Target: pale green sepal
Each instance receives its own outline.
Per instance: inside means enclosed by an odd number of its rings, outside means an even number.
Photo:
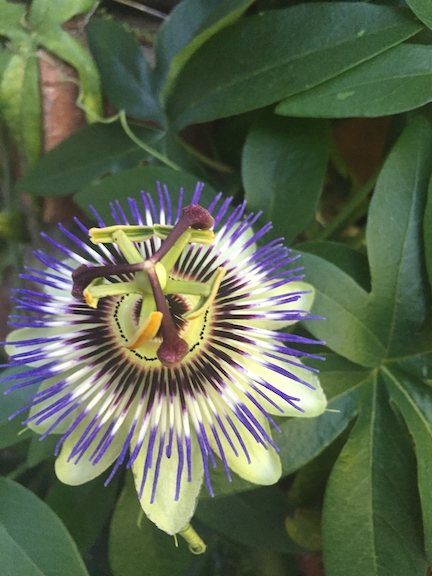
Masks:
[[[265,290],[265,284],[260,287],[258,291],[249,298],[245,300],[252,304],[254,300],[258,304],[257,307],[252,309],[251,312],[282,311],[304,311],[308,312],[311,310],[315,296],[315,289],[310,284],[300,281],[293,281],[276,288]],[[244,323],[246,325],[269,330],[278,330],[294,324],[298,321],[277,321],[269,319],[260,319],[256,320],[245,320]],[[289,293],[302,292],[297,300],[289,303],[277,305],[272,304],[270,298],[277,296],[289,295]],[[263,299],[262,305],[258,305],[261,299]]]
[[[43,434],[56,422],[61,415],[61,412],[59,411],[43,420],[40,424],[36,424],[37,418],[27,423],[28,428],[38,434]],[[29,417],[32,417],[41,412],[57,401],[60,397],[64,396],[64,391],[61,391],[60,393],[47,400],[45,400],[31,407],[29,413]],[[76,417],[76,410],[66,416],[52,431],[53,434],[61,434],[66,432],[73,423]],[[74,368],[66,373],[45,380],[39,388],[38,392],[45,390],[63,380],[73,374]]]
[[[100,409],[100,402],[78,425],[74,431],[67,437],[62,446],[61,451],[55,463],[55,471],[58,478],[61,482],[70,485],[80,485],[92,480],[101,474],[110,466],[114,463],[120,454],[129,431],[129,425],[125,422],[115,434],[111,443],[100,460],[95,464],[88,460],[102,439],[108,428],[112,420],[110,419],[101,429],[81,459],[77,462],[75,457],[68,461],[69,456],[93,418]]]
[[[230,445],[225,438],[218,424],[214,422],[219,434],[219,439],[222,445],[229,468],[242,478],[252,483],[260,485],[271,485],[277,482],[281,478],[282,470],[280,459],[275,449],[269,445],[265,446],[257,441],[245,428],[243,434],[240,428],[240,432],[250,458],[249,462],[236,436],[232,434],[231,439],[237,451],[238,457],[233,451]],[[251,402],[245,399],[244,402],[267,433],[271,437],[270,427],[266,418],[257,409]],[[211,431],[206,427],[207,435],[211,447],[216,454],[220,455],[220,451]]]
[[[282,416],[301,417],[316,417],[323,413],[327,405],[327,400],[320,384],[317,374],[303,366],[300,360],[294,357],[285,357],[278,360],[270,357],[267,361],[280,368],[291,373],[309,384],[310,386],[296,381],[279,373],[273,369],[264,367],[249,357],[243,357],[243,366],[272,386],[289,396],[300,400],[294,402],[302,411],[298,410],[276,393],[269,390],[264,386],[257,384],[258,388],[281,409],[279,411],[274,405],[263,398],[258,392],[255,395],[260,404],[269,414]],[[294,362],[300,366],[292,365],[287,360]]]
[[[150,504],[155,473],[155,454],[152,466],[149,471],[140,501],[143,510],[149,519],[161,529],[171,535],[176,534],[188,524],[196,509],[198,495],[203,481],[203,466],[199,446],[193,432],[191,438],[192,468],[191,481],[188,483],[187,474],[186,455],[184,465],[179,500],[175,501],[176,484],[179,459],[176,438],[174,438],[171,458],[167,458],[165,452],[162,456],[154,502]],[[139,495],[146,460],[148,443],[148,437],[132,467],[136,488]],[[159,432],[154,445],[159,446]]]
[[[31,344],[24,346],[18,346],[14,343],[20,343],[29,340],[34,340],[42,338],[48,338],[62,335],[71,332],[71,326],[65,326],[61,327],[57,326],[56,327],[36,328],[20,328],[13,331],[7,335],[6,340],[5,351],[9,357],[33,350],[43,350],[43,344]],[[26,365],[33,367],[39,367],[46,364],[48,360],[33,361],[29,361]]]

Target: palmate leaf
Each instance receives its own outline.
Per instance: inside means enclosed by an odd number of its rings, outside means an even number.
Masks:
[[[153,76],[155,85],[162,90],[161,95],[162,100],[169,91],[173,82],[181,69],[195,51],[215,34],[222,29],[231,24],[240,17],[255,0],[184,0],[176,6],[168,16],[157,35],[155,47],[156,57],[156,65]]]
[[[308,279],[316,287],[317,297],[312,313],[327,317],[326,321],[308,322],[308,328],[332,349],[364,370],[357,387],[359,417],[331,475],[325,499],[323,526],[326,572],[330,576],[342,576],[348,573],[352,576],[416,575],[425,573],[427,563],[424,548],[431,554],[432,505],[431,492],[432,482],[428,476],[430,458],[426,453],[430,446],[429,406],[432,402],[432,389],[428,383],[432,375],[432,332],[425,320],[430,303],[424,255],[422,222],[432,165],[432,128],[426,120],[417,118],[403,133],[391,152],[381,172],[370,206],[366,234],[371,283],[370,292],[365,282],[357,283],[365,275],[363,267],[346,267],[343,251],[332,251],[316,243],[307,245],[303,258]],[[425,538],[423,542],[415,474],[415,461],[406,424],[415,444]],[[341,389],[350,387],[350,381],[340,375],[335,377]],[[389,392],[395,409],[389,404]]]
[[[0,556],[2,564],[1,573],[10,576],[57,576],[61,574],[72,576],[89,576],[85,566],[71,537],[64,526],[52,510],[31,492],[19,484],[2,477],[0,481]]]
[[[54,0],[35,0],[31,6],[28,18],[32,31],[32,37],[37,44],[52,52],[77,70],[80,80],[80,100],[87,110],[88,114],[88,120],[91,122],[95,120],[95,114],[100,116],[102,112],[102,104],[99,73],[90,55],[84,47],[68,33],[62,29],[62,24],[73,16],[88,11],[95,4],[90,0]]]
[[[395,47],[321,85],[290,97],[277,105],[275,112],[282,115],[321,118],[338,118],[358,116],[373,117],[399,113],[419,107],[432,100],[432,66],[431,62],[432,46],[404,44]]]
[[[176,127],[181,128],[189,124],[230,116],[263,107],[318,85],[401,43],[420,29],[419,23],[413,21],[409,14],[387,6],[376,6],[361,2],[348,4],[343,2],[322,3],[316,2],[279,10],[274,10],[244,18],[216,34],[196,51],[181,69],[165,102],[167,116]]]
[[[247,137],[242,156],[242,176],[248,208],[255,211],[262,210],[264,219],[272,222],[273,227],[268,237],[277,238],[283,236],[288,246],[313,218],[322,190],[330,146],[328,124],[323,120],[286,119],[267,113],[262,115],[252,127]]]
[[[101,19],[92,19],[86,28],[89,45],[98,66],[104,91],[113,105],[119,110],[124,110],[127,115],[141,119],[152,120],[160,125],[164,125],[164,119],[150,83],[149,68],[142,49],[137,39],[127,32],[121,24]]]
[[[326,494],[323,519],[324,553],[328,576],[367,575],[417,576],[426,573],[427,563],[423,550],[422,532],[418,498],[416,486],[415,461],[408,434],[400,425],[388,402],[384,387],[375,374],[372,382],[364,388],[362,395],[362,412],[331,474]]]

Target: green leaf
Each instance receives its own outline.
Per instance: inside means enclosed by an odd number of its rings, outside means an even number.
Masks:
[[[155,48],[156,64],[153,75],[154,82],[159,92],[162,89],[168,75],[175,56],[181,52],[192,40],[206,19],[219,5],[221,0],[184,0],[177,4],[164,21],[156,36]]]
[[[426,120],[419,118],[408,126],[391,152],[380,174],[370,206],[366,234],[368,254],[371,272],[372,286],[370,314],[370,321],[386,348],[386,354],[392,356],[406,354],[407,346],[407,335],[414,335],[424,321],[429,305],[424,266],[422,232],[421,224],[425,205],[427,187],[432,169],[432,128]]]
[[[358,364],[371,367],[379,365],[384,357],[385,353],[385,348],[375,333],[376,327],[366,321],[366,310],[369,303],[369,294],[362,289],[355,281],[338,267],[315,255],[302,252],[302,263],[305,267],[307,281],[313,285],[316,291],[316,295],[312,313],[326,318],[326,320],[308,321],[307,328],[317,338],[326,342],[328,346],[338,354]]]
[[[273,435],[276,442],[280,449],[280,456],[282,464],[283,474],[287,475],[297,470],[312,460],[338,437],[346,428],[348,424],[356,415],[355,394],[346,394],[340,398],[330,402],[328,408],[336,412],[327,412],[316,418],[307,419],[297,418],[291,418],[279,424],[282,433]],[[360,384],[356,382],[356,386]]]
[[[0,112],[4,117],[12,134],[24,156],[27,164],[32,165],[37,159],[40,152],[41,124],[40,113],[40,100],[38,80],[38,66],[33,44],[29,41],[21,46],[20,52],[12,55],[9,60],[0,79]]]
[[[164,125],[164,118],[153,92],[150,82],[147,62],[144,56],[143,50],[138,41],[119,24],[113,21],[98,19],[92,19],[86,28],[89,45],[100,72],[103,90],[113,105],[119,110],[124,110],[130,116],[142,119],[153,120],[161,125]]]
[[[210,481],[215,497],[227,496],[232,494],[249,490],[256,489],[256,485],[249,482],[236,475],[233,471],[230,471],[231,481],[228,480],[225,469],[220,460],[218,460],[216,468],[210,467],[209,474],[210,472]],[[200,491],[199,498],[212,498],[205,488]]]
[[[37,42],[49,51],[53,53],[76,69],[79,75],[80,94],[78,100],[82,105],[86,111],[89,122],[94,122],[96,117],[102,116],[102,100],[99,73],[92,58],[85,48],[76,40],[59,26],[55,26],[48,20],[40,23],[34,33],[34,37]]]
[[[28,411],[25,410],[11,420],[8,419],[20,409],[25,407],[29,402],[31,395],[37,392],[38,385],[32,385],[23,387],[5,394],[8,389],[14,385],[14,376],[29,369],[26,366],[9,368],[1,372],[0,393],[0,449],[12,446],[33,437],[33,433],[22,424],[22,421],[26,419]]]
[[[37,27],[44,24],[48,21],[53,24],[60,24],[66,22],[72,18],[73,16],[87,12],[95,5],[95,0],[33,0],[30,11],[29,20],[33,26]]]
[[[146,155],[125,133],[119,123],[111,124],[96,124],[90,125],[73,134],[48,153],[22,178],[17,182],[17,188],[31,194],[52,197],[57,197],[69,194],[87,185],[94,180],[102,177],[109,173],[117,172],[137,165]],[[131,126],[135,135],[146,142],[151,142],[159,134],[146,128]]]
[[[296,249],[309,253],[314,254],[335,265],[357,282],[364,290],[369,292],[371,288],[370,279],[369,263],[366,255],[356,250],[345,244],[327,241],[310,241],[296,245]]]
[[[380,174],[369,212],[366,236],[371,275],[372,292],[368,294],[353,279],[331,263],[313,254],[304,253],[302,260],[305,266],[307,279],[316,288],[316,298],[313,309],[314,314],[326,317],[326,321],[308,321],[308,329],[337,353],[364,366],[378,366],[384,359],[421,352],[428,335],[419,333],[430,304],[423,260],[422,221],[427,185],[432,168],[432,130],[426,120],[418,117],[403,133],[391,152]]]
[[[15,46],[19,46],[20,42],[28,40],[28,33],[24,30],[23,25],[26,9],[25,5],[13,3],[6,0],[0,0],[0,12],[1,16],[0,23],[0,35],[8,37]]]
[[[287,244],[291,243],[297,235],[313,218],[322,189],[329,151],[329,138],[327,122],[298,119],[282,119],[270,114],[264,114],[252,127],[247,137],[243,151],[242,162],[242,173],[245,196],[249,208],[255,211],[262,210],[264,220],[273,222],[272,238],[283,236]]]
[[[143,513],[140,506],[134,484],[132,474],[128,474],[113,516],[110,528],[110,546],[109,550],[110,562],[113,576],[143,576],[143,574],[154,576],[184,576],[186,568],[191,564],[194,558],[181,537],[176,548],[174,539],[157,528]]]
[[[59,439],[59,436],[55,434],[49,435],[41,441],[41,436],[34,434],[30,441],[30,442],[27,454],[27,465],[29,469],[48,459],[54,461],[54,451]]]
[[[177,5],[165,21],[157,36],[155,48],[157,61],[155,71],[155,76],[158,84],[161,88],[165,79],[161,97],[165,98],[181,69],[191,56],[207,41],[219,31],[237,20],[255,0],[205,0],[207,1],[186,0]]]
[[[277,105],[275,112],[282,115],[320,118],[373,117],[400,113],[424,105],[432,100],[432,46],[412,45],[408,44],[396,47],[320,85],[290,97]]]
[[[429,560],[432,560],[432,505],[430,472],[432,468],[432,396],[430,387],[394,367],[390,367],[389,371],[385,371],[384,375],[392,400],[396,403],[404,418],[409,431],[413,438],[417,457],[417,463],[418,483],[422,507],[425,545]]]
[[[284,528],[284,520],[291,511],[282,493],[276,487],[262,487],[249,492],[213,499],[200,500],[195,515],[200,521],[218,531],[236,542],[256,548],[265,548],[283,553],[298,552],[299,548],[289,538]]]
[[[97,210],[101,217],[108,222],[112,221],[109,203],[118,200],[126,207],[129,196],[138,199],[142,190],[154,197],[157,195],[157,181],[162,185],[166,185],[169,191],[173,206],[177,206],[179,190],[184,187],[183,205],[190,203],[197,183],[196,178],[188,173],[163,167],[146,166],[125,170],[120,173],[88,186],[76,194],[74,198],[78,205],[92,217],[92,213],[89,209],[89,203]],[[208,206],[217,193],[207,184],[201,197],[204,206]]]
[[[117,498],[118,480],[118,475],[107,486],[103,486],[109,474],[105,473],[91,481],[79,486],[68,486],[57,480],[50,488],[45,500],[52,510],[59,516],[74,539],[79,550],[83,553],[92,547],[110,517]]]
[[[24,487],[8,479],[0,478],[0,555],[3,573],[12,576],[57,576],[62,573],[71,576],[88,576],[88,573],[72,539],[61,522],[50,508]]]
[[[427,201],[424,216],[423,228],[424,240],[424,248],[425,252],[426,264],[429,280],[430,285],[432,285],[432,178],[429,183]]]
[[[425,23],[428,27],[432,29],[432,12],[431,5],[429,0],[407,0],[407,4],[419,19]]]
[[[416,576],[426,573],[427,563],[424,556],[414,460],[410,439],[389,406],[384,386],[375,379],[374,383],[364,390],[362,409],[358,420],[331,474],[325,498],[323,517],[324,560],[327,576],[388,576]]]
[[[167,116],[180,128],[192,123],[201,122],[241,113],[268,105],[322,83],[398,44],[420,30],[420,25],[412,20],[409,15],[394,8],[358,3],[333,2],[329,3],[308,3],[281,10],[273,10],[243,19],[216,34],[197,51],[184,65],[174,83],[166,103]]]

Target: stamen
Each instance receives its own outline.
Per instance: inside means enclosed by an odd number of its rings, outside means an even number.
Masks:
[[[148,240],[154,235],[154,229],[150,226],[140,226],[117,225],[101,228],[92,228],[88,231],[91,242],[95,244],[104,243],[112,243],[113,239],[113,234],[122,231],[131,242],[143,242]]]
[[[161,312],[157,311],[153,311],[147,319],[139,328],[129,343],[124,346],[128,349],[134,350],[140,347],[147,341],[155,337],[161,326],[163,316]]]

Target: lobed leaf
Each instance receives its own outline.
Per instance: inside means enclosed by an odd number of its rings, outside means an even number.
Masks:
[[[262,210],[265,221],[271,221],[273,225],[270,235],[275,238],[283,236],[287,244],[291,243],[295,238],[313,218],[322,190],[329,151],[329,137],[327,123],[319,120],[293,119],[283,119],[270,114],[263,114],[250,130],[245,143],[242,158],[242,176],[248,208],[257,211]]]
[[[284,553],[300,552],[299,547],[291,541],[284,527],[284,520],[291,510],[284,496],[274,487],[261,487],[254,490],[235,495],[226,496],[215,499],[200,499],[195,515],[200,521],[216,530],[234,541],[253,547],[264,548]]]
[[[384,371],[384,377],[389,389],[390,396],[402,413],[409,431],[414,441],[417,460],[418,486],[421,498],[423,521],[425,546],[429,561],[432,557],[432,500],[430,494],[430,472],[432,465],[432,401],[431,388],[415,378],[403,372],[396,366]]]
[[[38,82],[38,64],[34,53],[35,47],[31,41],[27,40],[25,44],[21,44],[21,50],[15,54],[11,54],[8,60],[2,63],[3,72],[0,78],[0,112],[4,117],[12,134],[21,150],[28,165],[34,164],[40,154],[40,137],[41,129],[40,106],[40,98]]]
[[[395,47],[316,87],[294,95],[278,104],[274,112],[286,116],[295,116],[319,118],[372,117],[401,113],[424,105],[432,100],[432,46],[426,46],[406,44]]]
[[[316,293],[312,314],[322,316],[328,320],[308,321],[307,328],[317,338],[326,342],[333,351],[351,361],[367,367],[372,367],[380,364],[385,354],[385,348],[376,334],[377,328],[372,322],[367,322],[366,311],[369,304],[369,294],[358,285],[349,275],[333,264],[315,255],[304,252],[302,258],[308,281],[314,286]]]
[[[37,43],[53,53],[76,69],[79,75],[80,87],[79,103],[84,107],[89,122],[94,122],[96,118],[102,116],[102,100],[99,74],[92,57],[84,47],[68,33],[63,30],[60,26],[55,26],[49,21],[42,21],[34,32],[34,37]]]
[[[407,0],[407,4],[419,19],[423,22],[430,28],[432,28],[432,13],[431,6],[429,0]]]
[[[22,26],[26,11],[25,5],[13,3],[6,0],[0,0],[0,12],[1,16],[0,23],[0,34],[10,39],[15,46],[19,46],[19,43],[23,41],[28,41],[28,35]]]
[[[37,27],[48,22],[52,24],[60,24],[68,21],[74,16],[90,11],[95,4],[95,0],[33,0],[30,9],[29,16],[29,20],[32,25]]]
[[[394,576],[415,576],[426,573],[427,563],[424,555],[418,497],[416,486],[415,464],[409,437],[390,408],[384,387],[376,376],[374,382],[364,390],[360,416],[331,474],[325,498],[323,518],[324,560],[328,576],[365,576],[384,576],[390,574]]]
[[[220,30],[230,25],[242,15],[255,0],[217,0],[195,1],[185,0],[177,5],[167,18],[157,36],[155,50],[157,59],[155,71],[155,78],[156,82],[162,90],[160,98],[164,99],[169,92],[175,79],[184,65],[200,47]]]
[[[370,206],[366,233],[366,237],[372,284],[371,303],[368,320],[386,348],[386,355],[393,356],[407,353],[407,336],[415,334],[425,319],[427,310],[430,304],[425,279],[425,270],[423,256],[422,220],[426,198],[427,187],[432,169],[432,126],[424,119],[418,118],[407,127],[389,155],[380,174]]]
[[[164,117],[151,87],[148,66],[142,48],[137,40],[125,30],[123,26],[113,21],[93,18],[86,27],[88,43],[100,71],[103,90],[113,105],[119,110],[123,110],[132,117],[154,121],[161,125],[164,125]]]
[[[19,484],[5,478],[0,478],[0,555],[3,573],[12,576],[57,576],[62,573],[71,576],[88,576],[88,573],[72,539],[64,526],[52,510],[31,492]]]
[[[232,115],[263,107],[318,85],[400,43],[420,30],[420,26],[406,13],[390,7],[356,3],[333,2],[301,4],[287,9],[270,11],[245,18],[221,31],[204,44],[186,63],[181,70],[166,101],[166,111],[169,118],[179,129],[191,123],[201,122]]]
[[[125,133],[119,123],[111,124],[96,124],[90,125],[73,134],[49,152],[17,182],[17,188],[31,194],[52,197],[57,197],[69,194],[110,173],[114,173],[137,165],[139,161],[146,157],[146,153],[135,144]],[[150,142],[158,136],[157,132],[141,127],[131,126],[135,135],[144,141]]]

